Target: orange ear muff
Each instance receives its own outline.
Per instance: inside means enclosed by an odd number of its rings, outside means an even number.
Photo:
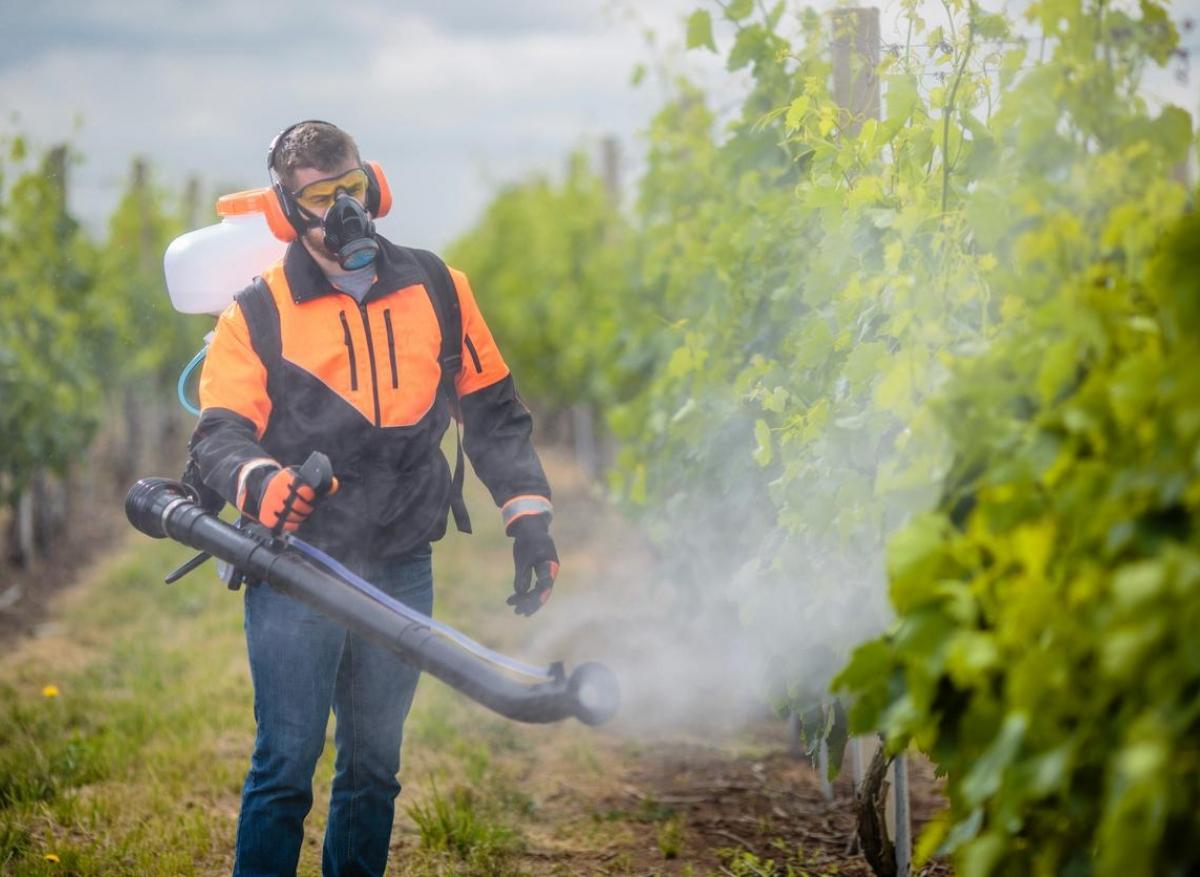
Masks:
[[[381,218],[387,215],[392,205],[392,196],[387,178],[379,164],[373,161],[366,161],[364,165],[370,179],[372,186],[378,193],[376,197],[369,198],[368,207],[375,218]]]
[[[281,199],[285,196],[278,184],[268,189],[264,190],[263,209],[268,226],[277,239],[286,242],[294,241],[298,235],[295,227],[286,215]]]

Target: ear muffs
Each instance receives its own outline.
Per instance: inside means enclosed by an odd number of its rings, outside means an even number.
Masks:
[[[297,227],[297,223],[293,220],[294,213],[289,214],[288,206],[292,206],[290,196],[281,185],[275,182],[270,189],[264,190],[263,210],[268,226],[276,238],[285,242],[290,242],[296,239],[304,226]]]
[[[289,125],[273,138],[268,147],[267,154],[267,165],[271,186],[264,201],[264,211],[270,229],[277,238],[286,242],[294,240],[307,229],[307,224],[290,194],[283,186],[276,174],[274,168],[276,150],[286,135],[299,126],[311,122],[334,126],[322,120],[308,119]]]
[[[380,218],[387,215],[392,205],[392,197],[389,184],[383,170],[377,162],[367,161],[364,166],[369,182],[366,207],[369,213],[375,218]]]

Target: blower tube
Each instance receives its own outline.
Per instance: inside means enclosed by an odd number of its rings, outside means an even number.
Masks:
[[[568,677],[559,669],[550,681],[532,684],[520,684],[490,664],[452,644],[421,623],[375,601],[371,597],[277,542],[268,544],[224,522],[198,505],[185,486],[165,478],[145,478],[136,483],[127,494],[124,511],[133,527],[154,538],[169,538],[218,558],[302,602],[340,624],[387,647],[418,668],[430,674],[502,716],[529,724],[559,721],[572,716],[593,727],[613,718],[620,702],[616,676],[604,665],[592,662],[582,664]]]

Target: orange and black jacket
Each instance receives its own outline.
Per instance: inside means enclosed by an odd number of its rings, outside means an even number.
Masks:
[[[376,562],[400,556],[445,534],[452,478],[439,444],[451,420],[451,402],[440,389],[442,333],[430,293],[432,283],[413,251],[380,238],[376,280],[362,303],[335,288],[302,244],[293,241],[282,260],[262,275],[270,294],[260,288],[253,321],[247,321],[248,288],[219,318],[199,384],[202,413],[190,443],[193,464],[205,485],[254,515],[254,499],[272,465],[301,465],[314,449],[327,453],[342,487],[319,504],[298,534],[348,563]],[[449,269],[462,311],[461,367],[454,381],[463,427],[463,448],[502,512],[506,524],[525,514],[550,513],[550,488],[531,441],[532,420],[477,305],[465,274]]]

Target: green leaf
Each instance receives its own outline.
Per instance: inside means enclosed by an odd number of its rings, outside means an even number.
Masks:
[[[688,18],[687,25],[686,48],[691,49],[704,47],[715,53],[716,47],[713,37],[711,14],[706,10],[696,10]]]
[[[753,453],[753,459],[761,468],[769,465],[773,457],[771,431],[765,420],[759,419],[755,421],[754,433],[757,445]]]
[[[996,737],[963,778],[959,786],[964,804],[973,808],[981,804],[1000,788],[1003,773],[1013,761],[1024,739],[1029,723],[1028,715],[1020,712],[1014,712],[1007,715]]]
[[[1176,106],[1169,105],[1164,107],[1158,118],[1153,121],[1154,141],[1165,153],[1169,161],[1185,161],[1194,136],[1192,119],[1188,112]]]
[[[788,108],[785,119],[785,126],[790,132],[798,129],[801,125],[810,108],[811,100],[807,95],[800,95],[793,100]]]
[[[1048,346],[1043,355],[1037,377],[1037,387],[1041,401],[1045,404],[1051,403],[1075,380],[1078,367],[1079,345],[1077,338],[1069,337]]]
[[[736,71],[754,62],[765,60],[768,49],[767,34],[763,27],[757,24],[752,24],[741,29],[737,34],[726,64],[728,70]]]
[[[1006,20],[1002,14],[985,12],[973,7],[972,26],[976,37],[983,40],[995,40],[1005,38],[1008,34],[1008,28]]]
[[[917,77],[909,74],[894,74],[885,77],[886,89],[886,113],[888,124],[896,123],[896,127],[906,122],[918,104],[919,98]]]
[[[1127,609],[1157,597],[1162,591],[1166,582],[1165,569],[1162,559],[1154,558],[1127,565],[1118,570],[1113,579],[1113,593],[1118,603]]]
[[[961,819],[947,830],[943,830],[943,836],[938,847],[927,851],[929,855],[935,852],[947,854],[955,851],[964,844],[975,838],[978,834],[983,825],[984,813],[983,808],[974,808],[965,818]]]
[[[695,366],[695,361],[690,347],[682,346],[675,349],[671,355],[666,368],[666,377],[673,379],[680,379],[692,372]]]
[[[1001,654],[993,635],[977,631],[962,631],[954,636],[949,644],[946,662],[946,669],[951,678],[962,688],[983,681],[989,672],[999,664]]]
[[[926,514],[918,517],[893,537],[887,547],[887,566],[891,587],[891,598],[899,612],[912,611],[938,597],[938,571],[943,562],[944,543],[947,535],[945,519],[935,514]]]
[[[750,15],[753,10],[753,4],[754,0],[730,0],[725,9],[725,14],[727,18],[733,21],[738,21],[743,19]]]
[[[856,690],[863,689],[875,684],[886,677],[891,668],[891,650],[885,642],[878,640],[871,640],[857,647],[854,651],[851,659],[834,682],[834,690]]]

